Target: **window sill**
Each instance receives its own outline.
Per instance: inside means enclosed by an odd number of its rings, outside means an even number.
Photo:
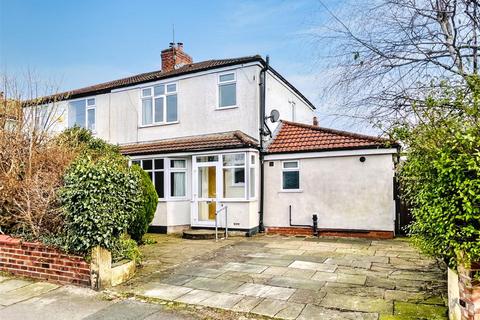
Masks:
[[[179,121],[175,121],[175,122],[158,123],[146,125],[139,125],[138,127],[139,129],[146,128],[162,126],[166,126],[170,125],[179,124]]]
[[[278,192],[280,193],[302,193],[303,191],[303,189],[282,189],[282,190]]]
[[[216,109],[214,110],[219,111],[231,109],[235,109],[239,107],[236,105],[232,106],[220,107],[216,107]]]

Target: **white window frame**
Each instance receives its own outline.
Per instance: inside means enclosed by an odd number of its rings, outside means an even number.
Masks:
[[[254,200],[257,198],[258,190],[257,180],[258,170],[256,165],[257,161],[257,157],[255,153],[252,152],[247,154],[249,158],[249,166],[248,164],[247,169],[248,175],[247,173],[246,183],[248,183],[248,186],[247,191],[248,195],[247,199],[250,200]],[[253,197],[251,194],[251,181],[250,181],[252,178],[250,172],[253,167],[254,171],[254,175],[253,180],[255,193]]]
[[[178,82],[170,82],[166,83],[159,83],[146,87],[140,87],[140,108],[139,127],[146,127],[160,125],[166,125],[179,123],[178,104]],[[174,121],[167,121],[167,96],[177,95],[177,119]],[[143,100],[147,99],[151,99],[152,103],[151,105],[152,109],[152,122],[148,124],[143,124]],[[155,121],[155,99],[161,98],[159,97],[163,97],[163,109],[162,107],[163,118],[162,116],[163,121]],[[159,86],[164,86],[164,94],[155,95],[154,88]],[[175,85],[175,92],[168,92],[167,89],[169,85]],[[144,96],[142,91],[146,89],[150,89],[150,96]]]
[[[83,127],[84,128],[90,130],[88,127],[89,118],[88,111],[90,110],[94,110],[94,127],[91,131],[94,135],[96,132],[97,127],[96,114],[97,116],[96,107],[96,97],[84,97],[86,98],[77,99],[68,101],[67,109],[68,113],[70,112],[70,103],[76,102],[84,100],[85,102],[85,123]],[[94,103],[93,105],[88,105],[88,100],[91,100],[89,99],[93,99]],[[76,124],[74,123],[70,123],[70,121],[68,121],[68,126],[69,128],[74,126]],[[70,119],[70,115],[68,114],[67,113],[67,118]]]
[[[281,191],[284,192],[302,192],[301,186],[300,175],[300,161],[298,160],[285,160],[287,161],[282,161],[281,172]],[[298,172],[299,186],[297,189],[284,189],[284,172]],[[293,162],[297,164],[297,166],[293,168],[285,168],[285,163],[291,163]]]
[[[237,80],[236,71],[231,70],[233,71],[223,72],[219,74],[218,73],[217,82],[217,104],[216,109],[218,110],[222,110],[236,108],[238,104],[237,97],[238,99],[237,92]],[[220,94],[220,88],[222,85],[226,85],[227,84],[235,84],[235,105],[227,106],[220,106],[221,101]],[[221,76],[228,75],[233,73],[233,80],[223,81],[220,80]]]
[[[188,180],[187,159],[183,158],[165,158],[163,159],[168,159],[168,187],[169,191],[168,198],[171,199],[186,199],[188,192],[188,184],[187,186]],[[185,173],[185,194],[182,196],[174,196],[172,195],[171,184],[171,173],[174,173],[177,172]],[[172,167],[171,162],[171,161],[179,160],[184,161],[185,165],[183,168],[176,168]]]
[[[242,152],[236,152],[232,153],[219,154],[220,158],[220,167],[222,178],[223,180],[224,174],[224,169],[233,169],[240,168],[244,168],[244,178],[245,182],[237,184],[234,183],[234,177],[232,177],[232,186],[237,187],[243,187],[244,193],[244,197],[234,198],[228,198],[224,197],[225,189],[224,191],[222,187],[220,201],[233,201],[231,202],[240,201],[244,201],[248,200],[247,187],[248,179],[247,175],[248,161],[248,153]],[[238,154],[243,154],[244,158],[244,165],[224,165],[224,156],[234,156]]]
[[[152,182],[155,187],[155,172],[164,172],[164,198],[158,198],[158,201],[169,201],[188,200],[189,196],[189,185],[190,181],[189,177],[190,173],[189,168],[189,162],[187,158],[179,157],[174,157],[170,158],[158,156],[135,156],[130,159],[130,166],[134,161],[139,161],[143,170],[142,161],[147,160],[152,160],[152,169],[150,170],[143,169],[147,172],[152,172]],[[185,196],[181,196],[175,197],[171,196],[171,172],[185,172]],[[185,161],[185,168],[171,168],[171,160],[181,160]],[[163,169],[155,169],[155,160],[163,160],[164,164]]]

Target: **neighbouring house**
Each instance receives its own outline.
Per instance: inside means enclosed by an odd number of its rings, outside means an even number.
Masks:
[[[268,59],[257,56],[195,62],[184,52],[183,44],[177,43],[161,52],[161,70],[145,73],[44,98],[43,104],[54,107],[55,118],[60,120],[51,129],[58,132],[68,126],[78,125],[90,129],[96,136],[121,146],[122,152],[148,172],[159,196],[158,207],[150,230],[156,232],[174,232],[190,228],[211,228],[215,226],[215,217],[218,212],[218,224],[224,227],[226,210],[228,227],[233,230],[240,230],[250,235],[265,227],[270,232],[304,233],[311,232],[312,215],[317,214],[320,232],[356,234],[379,237],[392,237],[395,229],[394,165],[397,149],[387,140],[319,127],[315,122],[315,106],[297,89],[269,65]],[[279,111],[281,121],[277,121],[275,113],[271,110]]]

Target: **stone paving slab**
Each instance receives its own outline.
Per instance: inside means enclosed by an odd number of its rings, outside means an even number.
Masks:
[[[139,294],[150,297],[167,300],[174,300],[179,297],[193,290],[187,287],[170,285],[158,283],[154,283],[149,285],[150,288],[145,290],[139,290]]]
[[[232,307],[231,310],[241,312],[249,312],[257,306],[262,300],[263,302],[263,298],[247,296],[245,296],[245,297]]]
[[[300,313],[303,308],[303,305],[289,302],[272,299],[265,299],[251,311],[257,314],[273,317],[282,312],[286,315],[290,315],[289,319],[295,319]]]
[[[181,296],[175,299],[175,301],[184,303],[193,304],[197,304],[216,294],[216,292],[209,291],[203,290],[195,289],[191,291],[190,291],[184,295]]]
[[[233,293],[250,296],[282,300],[288,300],[295,291],[295,289],[285,288],[266,285],[245,283],[233,292]]]
[[[223,266],[222,269],[228,271],[236,271],[250,273],[262,273],[266,268],[267,270],[267,266],[255,265],[243,263],[238,263],[230,262]]]
[[[111,305],[83,319],[86,320],[126,320],[143,319],[161,310],[163,308],[158,305],[145,303],[131,300],[125,300]]]
[[[26,286],[23,286],[19,288],[0,294],[0,305],[7,306],[11,305],[18,302],[26,300],[31,298],[45,293],[58,288],[59,286],[54,284],[41,282],[33,283]]]
[[[395,316],[401,316],[405,318],[410,317],[415,317],[427,319],[432,320],[440,319],[444,319],[447,313],[448,309],[443,306],[430,305],[422,304],[416,304],[405,302],[395,302]]]
[[[297,320],[350,320],[378,320],[378,314],[374,313],[353,312],[349,311],[344,311],[332,309],[311,305],[307,305],[303,310]]]
[[[290,288],[302,289],[319,290],[323,287],[325,283],[324,281],[320,281],[309,279],[298,278],[288,277],[275,277],[267,282],[267,284],[275,286]]]
[[[216,278],[224,272],[225,271],[215,269],[205,268],[188,268],[186,269],[177,269],[174,273],[185,275],[198,277],[211,278]]]
[[[231,292],[242,285],[242,282],[230,280],[205,278],[201,277],[198,277],[186,283],[184,286],[195,289],[199,289],[218,292]]]
[[[248,261],[248,263],[253,264],[255,264],[267,266],[285,266],[283,267],[289,266],[292,262],[294,260],[288,259],[280,259],[260,258],[253,258]]]
[[[242,295],[227,293],[221,292],[223,293],[215,293],[215,294],[200,302],[199,304],[211,307],[226,309],[232,309],[232,307],[238,303],[243,297]]]
[[[356,296],[344,295],[328,293],[327,294],[320,304],[323,307],[354,311],[363,312],[367,312],[389,314],[393,314],[393,302],[382,299],[373,298]]]
[[[335,264],[328,264],[305,261],[296,260],[287,266],[291,268],[304,269],[313,270],[317,271],[334,272],[337,267]]]
[[[268,274],[260,273],[248,273],[244,272],[228,271],[230,272],[225,272],[225,273],[218,277],[218,279],[223,279],[236,281],[249,283],[253,283],[264,284],[270,280],[273,276]]]
[[[19,288],[32,284],[32,282],[30,281],[19,279],[8,279],[7,281],[5,277],[5,280],[0,283],[0,294]]]
[[[294,293],[287,301],[292,302],[304,304],[320,304],[327,292],[325,291],[320,291],[304,289],[297,289]]]

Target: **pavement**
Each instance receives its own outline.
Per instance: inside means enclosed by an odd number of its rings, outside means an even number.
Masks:
[[[126,283],[104,292],[95,292],[89,289],[0,276],[0,320],[83,319],[262,319],[274,317],[284,319],[366,319],[370,320],[447,319],[446,296],[446,276],[444,266],[422,255],[404,239],[382,240],[307,238],[272,236],[260,236],[249,238],[234,238],[217,242],[213,240],[188,240],[166,235],[148,235],[149,243],[141,248],[144,255],[143,267],[139,269],[135,277]]]

